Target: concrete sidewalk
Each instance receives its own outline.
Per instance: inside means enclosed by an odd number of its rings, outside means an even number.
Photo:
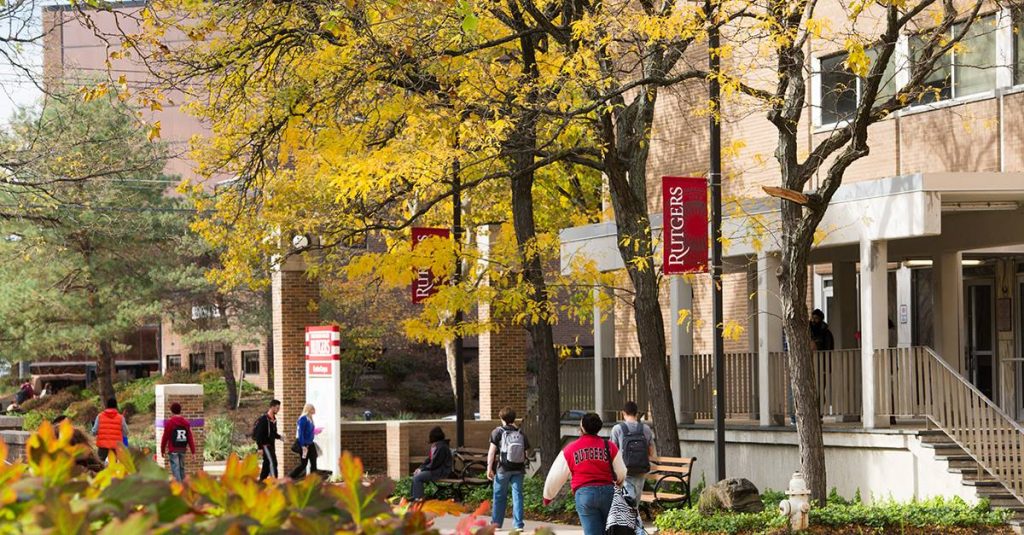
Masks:
[[[582,527],[577,525],[564,525],[526,520],[525,528],[522,533],[532,533],[538,529],[543,527],[552,529],[557,534],[566,534],[583,535]],[[434,519],[434,527],[444,535],[453,534],[458,523],[470,515],[445,515]],[[512,532],[513,522],[511,518],[506,518],[504,522],[504,528],[496,531],[496,533],[507,534]],[[478,517],[488,523],[490,522],[490,515]]]

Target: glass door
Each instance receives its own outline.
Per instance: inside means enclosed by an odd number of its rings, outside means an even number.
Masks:
[[[965,324],[967,348],[967,365],[968,379],[985,395],[991,399],[995,399],[994,394],[995,331],[994,312],[994,288],[993,281],[968,281],[965,294],[966,318]]]

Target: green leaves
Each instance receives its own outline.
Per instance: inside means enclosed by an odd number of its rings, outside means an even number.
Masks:
[[[259,460],[255,455],[242,459],[234,455],[229,458],[224,475],[218,479],[202,473],[188,479],[182,484],[170,481],[168,473],[143,454],[121,451],[104,471],[92,477],[74,474],[74,461],[86,451],[70,443],[74,430],[68,421],[58,429],[45,422],[28,441],[28,461],[0,466],[0,533],[39,533],[121,535],[283,533],[339,534],[430,533],[429,521],[420,509],[403,506],[392,508],[386,500],[390,490],[390,481],[364,482],[362,463],[346,451],[340,465],[346,483],[327,485],[315,476],[291,484],[277,481],[258,482]],[[428,506],[423,509],[440,512],[455,512],[450,505]],[[6,456],[6,447],[0,442],[0,456]]]

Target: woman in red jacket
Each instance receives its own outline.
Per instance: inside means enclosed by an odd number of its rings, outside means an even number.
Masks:
[[[95,436],[98,456],[106,463],[109,451],[122,447],[127,437],[128,431],[126,420],[117,410],[117,402],[115,398],[109,398],[106,402],[106,409],[96,417],[92,431]]]

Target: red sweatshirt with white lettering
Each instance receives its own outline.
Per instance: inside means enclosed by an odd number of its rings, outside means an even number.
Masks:
[[[611,485],[615,483],[621,483],[625,478],[627,471],[619,449],[615,444],[600,436],[587,434],[566,446],[553,464],[545,481],[544,498],[553,499],[565,482],[571,475],[571,488],[574,492],[581,487]],[[607,458],[610,453],[611,461]]]

